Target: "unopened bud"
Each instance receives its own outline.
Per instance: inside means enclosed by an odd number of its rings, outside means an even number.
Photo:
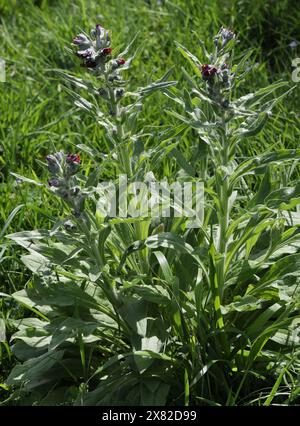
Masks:
[[[112,52],[112,48],[108,47],[107,47],[103,49],[102,49],[101,53],[103,54],[101,55],[107,56],[111,54]]]
[[[61,180],[54,178],[52,178],[48,180],[48,183],[50,187],[55,187],[57,188],[61,186],[62,184]]]

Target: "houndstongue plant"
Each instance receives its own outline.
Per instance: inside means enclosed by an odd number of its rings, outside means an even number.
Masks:
[[[261,131],[276,103],[287,93],[275,96],[275,91],[287,86],[280,82],[241,97],[237,94],[243,78],[249,70],[249,52],[239,57],[234,54],[235,33],[223,27],[213,40],[213,53],[209,54],[202,45],[203,62],[181,45],[176,45],[191,66],[192,72],[181,68],[188,87],[167,89],[174,83],[165,81],[168,75],[146,88],[132,91],[121,75],[131,62],[127,50],[115,56],[108,33],[98,25],[91,36],[81,33],[74,40],[77,53],[92,76],[85,80],[69,75],[68,79],[87,92],[88,99],[72,91],[78,105],[91,114],[104,128],[109,147],[100,167],[85,177],[78,154],[55,153],[47,157],[51,188],[62,200],[66,217],[57,221],[51,230],[16,233],[9,237],[30,251],[21,259],[34,274],[26,288],[10,296],[30,309],[34,315],[14,323],[18,330],[12,337],[14,354],[22,362],[12,370],[7,383],[15,388],[14,396],[23,403],[52,404],[192,404],[229,405],[294,403],[299,394],[299,226],[299,215],[293,210],[299,202],[299,184],[287,188],[280,186],[273,176],[283,162],[300,158],[300,150],[282,150],[244,159],[243,144],[247,137],[254,136]],[[130,180],[157,168],[158,159],[163,162],[169,179],[204,180],[206,196],[204,222],[197,228],[189,228],[185,217],[166,217],[158,227],[156,220],[146,217],[112,218],[99,213],[103,198],[98,177],[113,165],[117,173],[126,173]],[[136,119],[145,96],[159,88],[172,100],[170,131],[160,133],[158,146],[147,152],[141,143],[145,134]],[[88,153],[98,154],[94,148],[80,147]]]
[[[131,285],[139,282],[138,278],[131,282],[130,274],[118,273],[124,252],[134,241],[144,239],[152,232],[149,218],[106,218],[102,208],[105,193],[99,177],[111,175],[112,165],[116,171],[116,181],[118,185],[118,173],[126,174],[129,181],[150,171],[149,155],[143,148],[144,131],[139,126],[138,118],[144,99],[153,92],[172,86],[175,82],[167,81],[169,72],[156,82],[133,91],[130,82],[123,79],[122,73],[128,69],[134,56],[128,57],[132,42],[120,55],[115,55],[108,32],[98,24],[90,37],[82,32],[72,40],[76,53],[89,73],[85,79],[65,73],[67,89],[75,99],[75,104],[86,112],[104,129],[107,153],[100,153],[94,147],[78,146],[93,159],[101,157],[101,161],[87,177],[84,173],[80,154],[58,152],[47,155],[46,161],[49,174],[48,187],[61,199],[64,214],[53,226],[52,231],[41,230],[14,234],[9,237],[30,251],[22,260],[33,273],[33,278],[25,289],[12,295],[13,299],[31,309],[37,317],[23,319],[15,324],[19,331],[12,337],[14,355],[24,363],[17,366],[12,372],[7,382],[16,388],[15,398],[20,398],[23,404],[36,400],[38,404],[57,403],[81,403],[88,390],[94,390],[101,382],[101,394],[97,399],[107,401],[119,400],[130,403],[136,400],[128,393],[128,385],[140,386],[140,370],[153,362],[151,355],[140,352],[162,346],[156,334],[165,333],[155,304],[156,314],[147,323],[152,303],[147,304],[140,295],[132,295]],[[168,386],[152,376],[143,383],[143,396],[136,394],[136,398],[162,403],[166,401]],[[147,249],[124,262],[123,268],[140,275],[142,281],[151,267],[149,263]],[[109,381],[102,388],[102,365],[112,357],[107,366],[112,365]],[[128,371],[132,377],[124,387],[115,381],[115,375],[126,383],[125,376],[119,373],[120,368]],[[152,294],[150,287],[139,286],[151,299],[157,296]],[[165,389],[158,398],[155,389],[161,384]],[[80,94],[69,88],[69,83],[80,90]],[[118,366],[113,365],[114,358]]]
[[[234,46],[237,38],[231,30],[222,28],[213,40],[214,50],[210,55],[202,45],[206,63],[203,63],[183,46],[177,43],[178,49],[191,65],[193,72],[192,76],[183,68],[183,73],[191,89],[166,91],[166,95],[183,107],[186,115],[170,111],[173,116],[198,136],[190,145],[187,164],[191,161],[195,174],[206,182],[206,203],[205,220],[196,237],[201,265],[201,278],[194,289],[194,293],[198,324],[193,325],[193,334],[198,337],[198,355],[203,362],[201,371],[190,368],[193,386],[200,382],[199,399],[205,402],[233,404],[260,400],[267,405],[273,401],[281,384],[283,391],[278,401],[291,402],[297,395],[299,364],[299,292],[298,288],[299,242],[298,213],[290,213],[299,202],[299,184],[288,188],[282,187],[273,179],[272,171],[285,162],[299,158],[300,150],[283,150],[275,152],[268,152],[256,157],[243,159],[243,145],[248,138],[256,135],[262,130],[275,104],[290,92],[285,82],[280,82],[240,97],[234,97],[244,77],[251,69],[248,63],[250,52],[244,55],[235,63]],[[286,89],[281,95],[273,95],[280,88]]]

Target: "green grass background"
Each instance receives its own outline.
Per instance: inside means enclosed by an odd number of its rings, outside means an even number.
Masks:
[[[242,90],[248,93],[265,84],[281,79],[291,81],[293,58],[300,57],[300,5],[298,0],[267,1],[185,0],[164,1],[150,0],[0,0],[0,57],[6,61],[6,82],[0,84],[0,231],[11,211],[20,204],[25,204],[10,225],[7,232],[46,227],[60,214],[60,207],[44,189],[16,182],[11,172],[45,181],[47,177],[39,163],[47,153],[62,149],[67,151],[76,150],[75,144],[84,144],[95,147],[100,151],[105,150],[105,141],[103,132],[96,124],[74,107],[72,99],[63,87],[63,79],[58,69],[75,72],[79,75],[83,73],[77,59],[68,52],[73,36],[81,30],[87,30],[98,23],[112,30],[113,43],[116,48],[126,45],[137,32],[140,51],[132,69],[131,78],[133,86],[144,86],[150,81],[162,76],[167,69],[174,67],[171,78],[180,80],[182,59],[176,50],[174,40],[178,41],[195,53],[199,48],[198,37],[209,44],[221,25],[232,27],[238,34],[240,50],[252,48],[256,65]],[[242,148],[245,156],[254,155],[267,150],[298,147],[300,131],[300,82],[294,91],[275,112],[265,131]],[[0,292],[10,293],[24,286],[30,277],[20,261],[21,250],[12,247],[2,238],[0,244],[5,250],[0,258]],[[169,101],[160,95],[148,99],[143,112],[142,120],[154,126],[168,125],[170,119],[163,113]],[[8,345],[0,344],[0,384],[15,363]],[[18,306],[0,298],[0,318],[17,317],[23,314]],[[0,398],[7,397],[7,391],[0,387]],[[288,45],[293,41],[298,41],[298,46],[293,48]],[[294,179],[298,179],[299,171],[296,169]],[[284,181],[288,177],[283,174],[280,178]],[[87,158],[83,161],[88,168]]]

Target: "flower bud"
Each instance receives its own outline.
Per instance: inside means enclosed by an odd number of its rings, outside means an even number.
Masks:
[[[80,50],[84,50],[90,47],[91,47],[92,43],[87,36],[82,33],[78,35],[73,39],[73,44],[79,47]]]
[[[50,187],[55,187],[57,188],[61,186],[62,184],[61,180],[54,178],[52,178],[48,180],[48,183]]]
[[[101,36],[102,28],[100,24],[96,24],[95,30],[95,34],[99,36]]]
[[[112,48],[108,47],[104,48],[103,48],[101,52],[103,54],[101,55],[107,56],[111,54],[112,52]]]
[[[125,91],[123,88],[119,88],[118,90],[117,88],[115,93],[117,98],[120,98],[124,95]]]
[[[106,31],[99,25],[101,24],[97,24],[95,29],[96,45],[96,49],[97,51],[101,49],[101,44],[102,44],[101,42],[102,32]]]
[[[80,193],[80,188],[78,187],[73,187],[72,189],[71,187],[70,194],[71,196],[75,196],[78,195],[79,191]]]
[[[116,81],[120,81],[121,79],[121,77],[115,73],[109,75],[108,80],[111,82]]]
[[[64,228],[68,231],[74,231],[76,229],[76,225],[70,220],[67,220],[64,224]]]
[[[106,99],[110,98],[109,97],[109,94],[107,89],[103,88],[101,88],[98,90],[98,94],[102,97]]]
[[[47,155],[49,156],[46,156],[46,160],[48,164],[48,168],[49,172],[53,174],[57,173],[60,169],[60,166],[55,156],[51,155]]]
[[[221,45],[222,49],[230,40],[235,38],[235,35],[233,31],[229,29],[227,29],[223,27],[220,28],[219,34],[222,40],[222,47]]]
[[[126,62],[127,61],[123,58],[118,58],[120,59],[117,59],[118,66],[121,66],[125,64]]]
[[[81,161],[80,156],[77,154],[68,154],[66,159],[67,167],[67,173],[68,175],[72,175],[76,174],[79,170]]]
[[[118,59],[111,61],[111,66],[112,70],[115,70],[126,63],[126,60],[123,58],[118,58]]]
[[[79,154],[68,154],[66,160],[67,163],[79,163],[80,165],[81,161],[80,156]]]

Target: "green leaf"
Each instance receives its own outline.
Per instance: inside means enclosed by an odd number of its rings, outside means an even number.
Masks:
[[[241,106],[248,108],[252,107],[258,104],[260,104],[263,99],[271,94],[275,91],[281,88],[285,87],[289,85],[289,83],[284,81],[280,81],[271,84],[263,88],[257,90],[256,92],[248,94],[240,98],[234,102],[234,104],[240,107]]]
[[[297,206],[300,202],[300,182],[295,187],[291,187],[281,188],[272,192],[266,197],[265,202],[268,207],[274,209],[289,210]]]
[[[271,193],[274,188],[274,184],[272,181],[271,177],[270,168],[268,167],[266,171],[260,184],[259,189],[256,193],[251,199],[247,205],[247,209],[257,209],[257,205],[259,204],[263,204],[267,196]]]
[[[159,380],[148,378],[142,382],[140,391],[141,393],[141,406],[164,406],[166,403],[167,397],[170,389],[170,385]]]
[[[264,404],[264,406],[270,406],[271,403],[274,398],[283,379],[283,377],[288,368],[288,366],[285,366],[281,371],[270,393]]]
[[[270,269],[263,277],[260,281],[259,288],[275,281],[284,277],[289,274],[293,274],[293,276],[300,277],[300,254],[299,253],[286,256],[278,260],[272,265]]]
[[[187,161],[181,152],[176,148],[171,151],[170,156],[173,156],[176,160],[180,167],[190,176],[194,177],[195,175],[195,171],[192,165],[187,162]]]
[[[297,327],[293,329],[287,328],[289,329],[281,329],[277,330],[273,336],[269,339],[285,347],[299,347],[300,345],[300,341],[299,324],[297,324]]]
[[[170,300],[169,294],[168,293],[166,289],[159,285],[151,286],[141,285],[139,284],[134,287],[135,291],[135,293],[139,295],[143,300],[160,305],[165,306],[169,304]]]
[[[300,149],[284,149],[279,151],[265,154],[261,156],[255,157],[244,162],[240,164],[230,178],[231,186],[233,186],[238,179],[248,174],[263,173],[265,172],[265,167],[272,163],[278,163],[278,165],[281,165],[283,161],[288,161],[295,160],[300,158]]]
[[[190,389],[189,382],[189,378],[187,369],[185,369],[184,374],[184,404],[185,406],[189,406]]]
[[[21,256],[21,259],[27,268],[31,270],[34,273],[44,273],[48,271],[51,267],[51,262],[41,254],[34,252],[30,253],[32,254]]]
[[[22,205],[17,206],[9,215],[0,233],[0,240],[2,239],[5,234],[6,231],[10,225],[12,221],[16,215],[24,206],[24,204],[20,204]]]
[[[123,306],[120,307],[118,312],[121,316],[129,325],[131,330],[139,336],[146,337],[147,331],[148,317],[147,310],[148,312],[147,306],[143,300],[135,298],[130,297],[124,298],[123,302]]]
[[[200,69],[201,65],[201,64],[197,57],[193,55],[190,51],[181,44],[179,42],[175,42],[176,45],[180,53],[188,60],[192,67],[195,74],[199,77],[202,77]]]
[[[257,310],[262,308],[262,300],[258,300],[253,296],[246,296],[242,297],[240,296],[233,302],[225,306],[221,306],[221,311],[223,315],[236,311],[237,312],[244,312]]]
[[[64,354],[63,349],[58,351],[51,351],[44,354],[38,357],[29,360],[20,365],[16,365],[11,372],[8,377],[6,381],[7,385],[23,385],[27,391],[29,391],[44,384],[48,384],[57,380],[55,376],[51,375],[50,372],[51,368],[57,364],[62,358]]]
[[[11,172],[10,174],[15,177],[19,180],[23,182],[29,183],[39,186],[44,186],[44,184],[36,181],[32,179],[25,177],[16,173]]]
[[[233,133],[234,137],[235,135],[240,138],[241,138],[254,136],[260,132],[262,130],[266,123],[268,119],[269,115],[268,113],[261,113],[256,117],[249,122],[248,120],[240,126],[239,130],[235,133]]]

